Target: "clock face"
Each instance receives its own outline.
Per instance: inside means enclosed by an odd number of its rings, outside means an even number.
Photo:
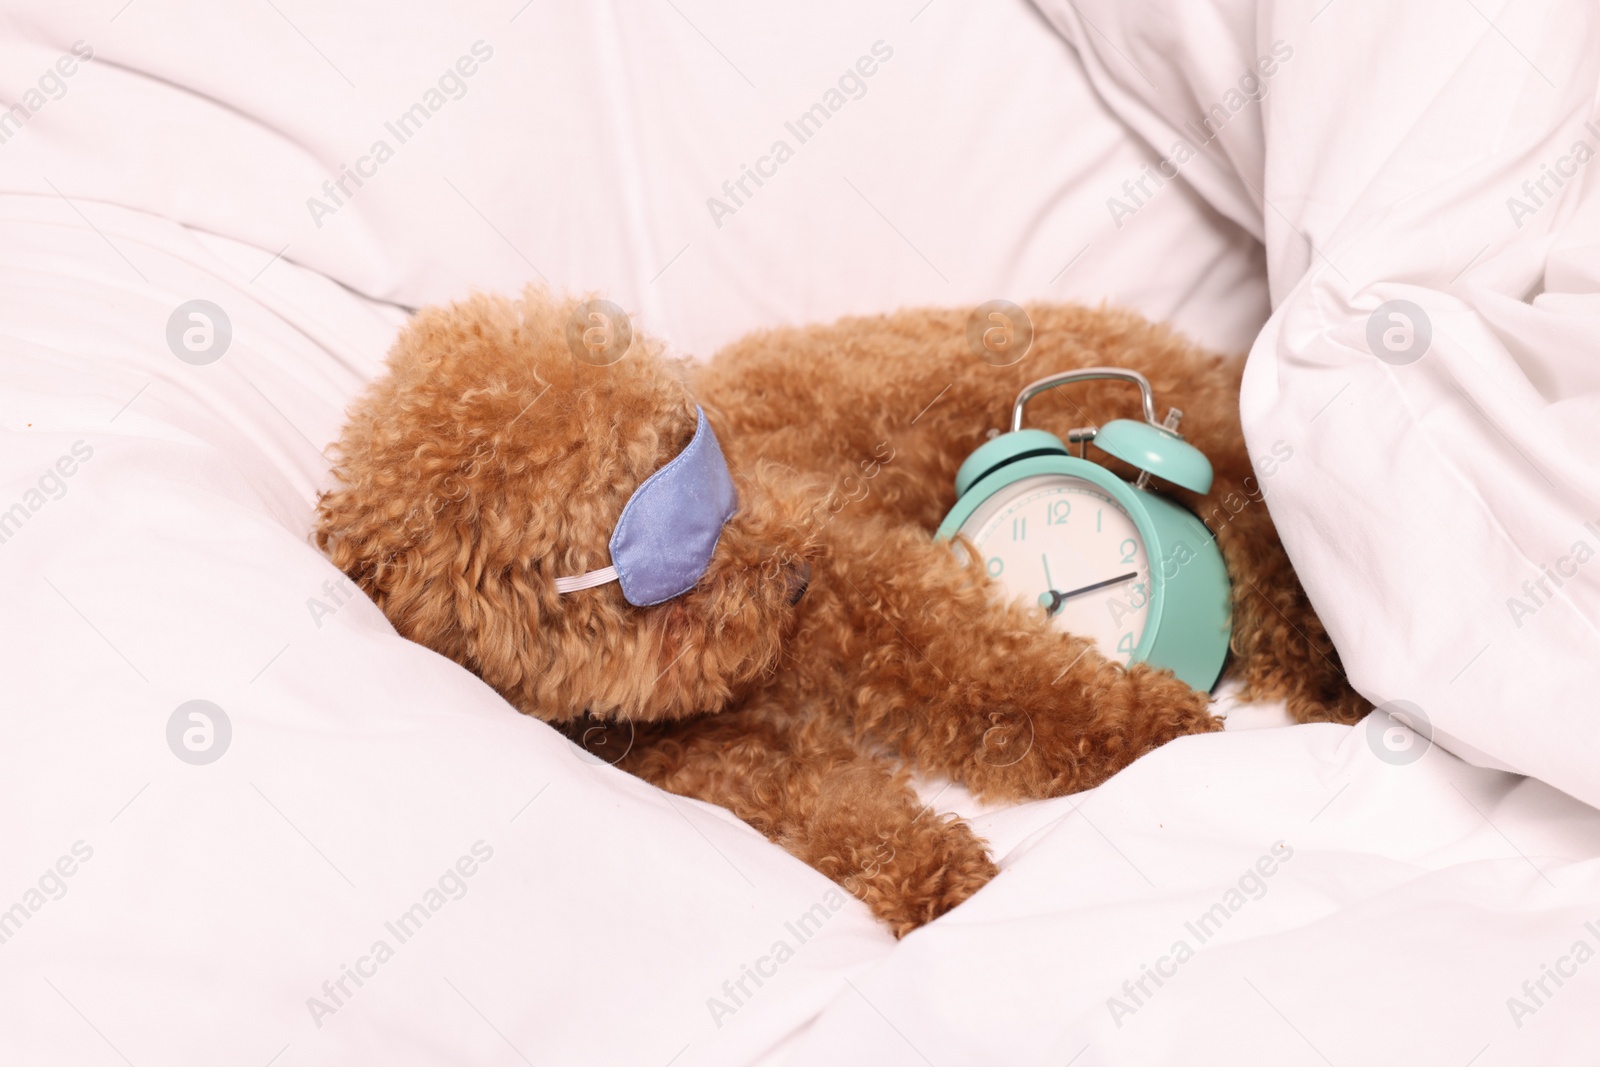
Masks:
[[[1151,574],[1145,545],[1131,516],[1108,493],[1086,480],[1066,475],[1046,474],[1019,479],[984,501],[960,527],[983,557],[989,575],[1021,598],[1048,613],[1057,629],[1094,640],[1102,654],[1127,666],[1142,639],[1149,612]]]

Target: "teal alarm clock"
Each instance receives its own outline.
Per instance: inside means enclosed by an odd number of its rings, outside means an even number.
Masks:
[[[1183,413],[1171,408],[1164,422],[1157,422],[1151,384],[1139,373],[1126,369],[1098,367],[1052,375],[1029,384],[1014,401],[1011,430],[983,444],[959,467],[956,480],[957,503],[936,532],[941,541],[960,535],[978,552],[991,578],[1016,597],[1039,605],[1057,629],[1093,639],[1102,654],[1125,665],[1140,662],[1167,669],[1195,689],[1212,690],[1220,675],[1230,640],[1229,582],[1223,559],[1212,534],[1193,513],[1149,488],[1152,477],[1201,494],[1209,491],[1214,473],[1208,458],[1176,432]],[[1055,434],[1022,427],[1025,404],[1037,394],[1069,383],[1111,378],[1138,385],[1143,401],[1144,420],[1122,419],[1069,431],[1068,440],[1080,447],[1076,457]],[[1132,484],[1087,457],[1089,445],[1141,471]]]

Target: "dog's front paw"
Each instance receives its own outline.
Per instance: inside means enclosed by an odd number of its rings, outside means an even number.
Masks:
[[[990,881],[999,872],[984,844],[965,823],[951,817],[938,817],[926,812],[902,831],[884,837],[858,870],[837,879],[845,888],[864,901],[898,938],[957,907]]]
[[[1194,689],[1168,672],[1137,663],[1128,672],[1133,688],[1133,712],[1127,717],[1133,758],[1181,736],[1221,731],[1226,722],[1210,712],[1210,694]]]
[[[1062,687],[975,713],[983,733],[971,758],[957,771],[957,776],[984,799],[1003,801],[1038,799],[1078,792],[1098,785],[1146,753],[1183,735],[1221,731],[1225,722],[1209,713],[1209,694],[1193,689],[1168,672],[1137,664],[1127,669],[1104,662],[1082,664],[1064,677]]]

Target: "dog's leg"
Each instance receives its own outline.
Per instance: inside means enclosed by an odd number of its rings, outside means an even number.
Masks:
[[[860,753],[850,741],[848,722],[804,718],[770,704],[684,722],[644,728],[619,766],[671,792],[721,805],[865,902],[899,937],[960,904],[998,872],[984,846],[964,822],[932,813],[921,806],[903,775],[885,761]]]
[[[851,665],[802,676],[800,699],[834,704],[866,740],[886,744],[920,768],[948,775],[990,799],[1023,799],[1071,793],[1096,785],[1148,750],[1182,735],[1221,729],[1221,721],[1207,714],[1208,697],[1164,672],[1139,664],[1127,670],[1102,658],[1088,641],[1050,629],[1041,612],[1003,602],[977,566],[960,564],[948,546],[933,544],[920,531],[882,521],[862,520],[834,529],[828,554],[813,570],[812,593],[819,600],[805,608],[793,655],[797,664]]]

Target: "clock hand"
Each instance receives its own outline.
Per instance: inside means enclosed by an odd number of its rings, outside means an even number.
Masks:
[[[1136,577],[1138,572],[1130,572],[1120,576],[1098,582],[1065,592],[1050,589],[1040,596],[1041,605],[1045,606],[1049,615],[1053,615],[1058,612],[1065,601],[1072,597],[1116,585]],[[1050,598],[1047,604],[1045,597]]]

